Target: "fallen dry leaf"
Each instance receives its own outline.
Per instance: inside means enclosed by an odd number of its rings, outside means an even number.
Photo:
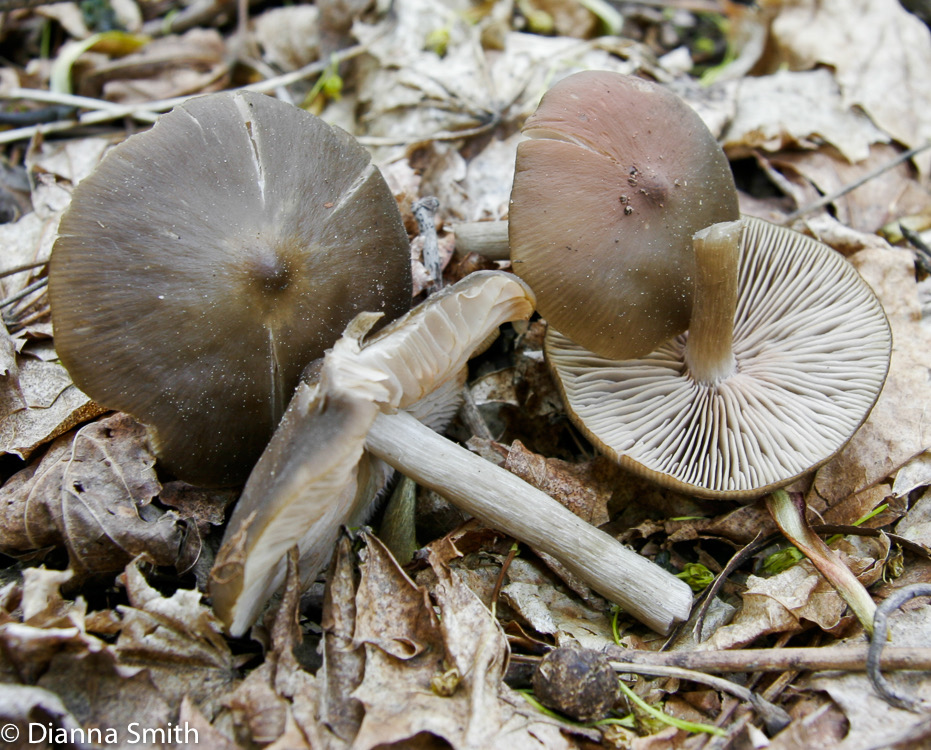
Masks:
[[[767,0],[760,5],[773,14],[765,69],[774,71],[785,65],[794,70],[810,69],[819,64],[830,66],[840,87],[845,105],[861,107],[877,126],[908,147],[921,145],[931,139],[931,111],[924,107],[916,107],[911,103],[931,100],[931,78],[924,73],[931,68],[931,34],[926,26],[894,0]],[[927,173],[931,157],[926,153],[916,159]]]
[[[831,202],[833,212],[838,221],[856,231],[872,233],[903,216],[918,214],[931,209],[931,197],[915,178],[914,168],[907,163],[900,163]],[[823,195],[833,194],[879,168],[890,164],[901,150],[891,145],[873,144],[866,157],[853,164],[844,159],[832,147],[803,152],[791,151],[776,154],[768,159],[770,165],[797,182],[808,182],[813,189],[812,197],[799,205],[805,205]]]
[[[106,411],[73,385],[67,371],[58,362],[49,362],[29,357],[19,357],[18,362],[18,391],[24,402],[22,406],[16,403],[15,395],[8,393],[4,399],[5,405],[11,409],[0,417],[0,451],[28,459],[37,449],[81,423]]]
[[[781,70],[767,76],[743,78],[739,83],[735,114],[727,129],[722,145],[731,159],[745,157],[760,149],[771,152],[795,148],[816,149],[825,141],[835,146],[849,162],[856,162],[868,157],[871,144],[889,141],[889,137],[860,112],[852,109],[843,101],[837,81],[827,68],[800,72]]]
[[[803,621],[816,624],[824,630],[832,630],[839,625],[846,606],[837,593],[806,559],[775,576],[764,578],[750,575],[747,582],[747,589],[742,595],[743,606],[731,623],[719,629],[698,647],[704,649],[726,649],[744,646],[767,634],[797,632],[804,627]]]
[[[609,521],[607,506],[612,496],[615,474],[606,464],[606,459],[600,458],[584,463],[570,463],[559,459],[547,458],[526,449],[519,440],[511,444],[505,464],[505,468],[535,487],[547,493],[578,516],[595,526],[601,526]]]
[[[890,706],[877,695],[864,673],[820,673],[812,675],[809,683],[811,688],[826,692],[842,709],[849,723],[849,730],[843,740],[835,746],[839,750],[873,750],[877,748],[894,748],[901,742],[903,747],[914,748],[925,747],[931,732],[926,713],[908,711]],[[891,645],[917,647],[926,645],[931,637],[931,608],[925,605],[906,609],[892,615],[889,620]],[[897,690],[916,700],[931,701],[931,679],[926,672],[901,672],[886,676],[894,685]]]
[[[92,573],[119,570],[138,554],[145,553],[160,565],[173,565],[183,556],[184,526],[173,512],[162,512],[149,503],[160,489],[153,467],[155,460],[145,438],[145,429],[126,415],[117,414],[57,439],[40,461],[18,472],[0,490],[0,546],[8,555],[59,545],[67,547],[72,566],[78,571]]]
[[[925,405],[931,401],[931,333],[921,325],[912,257],[908,252],[891,248],[863,250],[850,259],[879,297],[891,324],[893,335],[893,348],[889,373],[883,390],[870,416],[846,447],[816,474],[813,490],[830,505],[846,497],[876,484],[931,446],[931,426],[926,418]]]

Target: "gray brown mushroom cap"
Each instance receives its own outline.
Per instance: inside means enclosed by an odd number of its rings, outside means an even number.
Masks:
[[[509,219],[509,237],[514,271],[534,289],[541,315],[558,330],[589,349],[607,357],[620,359],[643,355],[688,327],[692,298],[692,234],[712,224],[739,219],[736,191],[727,159],[707,127],[690,107],[666,89],[639,79],[605,71],[591,71],[574,74],[553,86],[523,128],[529,139],[519,145]]]
[[[270,438],[297,384],[302,369],[334,342],[348,322],[361,311],[383,312],[391,320],[409,308],[411,289],[408,242],[395,201],[368,155],[349,135],[296,108],[263,95],[240,92],[193,99],[161,118],[154,128],[127,140],[108,154],[94,174],[76,188],[71,207],[62,220],[51,263],[49,286],[58,354],[80,389],[105,406],[129,412],[151,427],[160,458],[177,476],[199,485],[242,482]]]
[[[602,450],[624,466],[663,485],[700,496],[739,500],[757,497],[821,465],[841,449],[867,417],[882,388],[889,362],[892,335],[879,301],[853,267],[841,255],[804,235],[747,217],[740,246],[737,298],[732,347],[736,367],[730,375],[705,384],[692,377],[685,359],[688,334],[678,336],[644,357],[619,362],[590,353],[551,327],[546,340],[546,354],[557,375],[574,423]]]

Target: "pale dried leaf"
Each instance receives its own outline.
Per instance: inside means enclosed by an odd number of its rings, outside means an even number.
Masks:
[[[931,547],[931,490],[924,493],[911,507],[907,515],[896,524],[895,533],[917,543]]]
[[[907,163],[901,163],[876,176],[831,203],[834,217],[847,228],[860,232],[873,233],[892,221],[931,209],[931,195],[916,181],[914,169]],[[869,149],[868,156],[852,165],[831,147],[806,152],[790,151],[774,155],[768,159],[769,164],[798,185],[809,183],[812,191],[805,191],[809,196],[800,205],[805,206],[822,195],[833,194],[856,182],[869,173],[889,164],[898,156],[899,149],[891,145],[875,144]],[[847,250],[830,241],[831,245],[849,254]]]
[[[898,249],[865,249],[850,259],[879,297],[891,324],[894,342],[889,373],[883,390],[869,418],[843,450],[817,473],[813,488],[830,505],[843,498],[880,482],[914,457],[931,447],[931,426],[925,416],[924,405],[931,401],[931,380],[927,377],[931,367],[931,333],[921,326],[912,257]]]
[[[28,739],[31,724],[38,724],[43,728],[51,726],[69,731],[82,728],[56,694],[38,687],[8,684],[0,684],[0,721],[4,726],[4,736],[8,738],[12,735],[9,727],[13,727],[17,730],[15,736]],[[21,744],[10,742],[9,748],[28,747],[25,743]]]
[[[19,369],[16,344],[10,336],[5,325],[0,321],[0,420],[13,412],[26,408],[26,398],[19,380]]]
[[[100,137],[88,137],[84,138],[44,141],[39,149],[29,157],[28,167],[35,172],[54,177],[56,182],[72,188],[93,172],[108,149],[113,146],[113,139]]]
[[[521,558],[514,558],[508,569],[508,583],[502,587],[501,595],[518,616],[540,634],[556,636],[557,642],[567,640],[580,644],[584,647],[599,650],[613,641],[610,617],[604,609],[596,609],[562,591],[532,563]]]
[[[336,552],[328,573],[323,610],[320,626],[323,631],[323,664],[317,676],[322,681],[320,715],[336,735],[349,743],[357,732],[363,717],[363,707],[353,693],[362,680],[365,664],[365,650],[353,643],[356,615],[354,564],[350,541],[343,535],[338,542]]]
[[[72,384],[67,372],[58,362],[50,362],[22,356],[19,360],[19,388],[25,403],[23,408],[11,411],[0,418],[0,451],[28,459],[38,448],[82,422],[101,414],[105,411]]]
[[[195,28],[180,36],[169,36],[154,40],[130,55],[99,65],[82,76],[85,85],[102,89],[104,97],[109,101],[130,104],[208,92],[224,88],[228,68],[225,41],[215,29]]]
[[[284,71],[295,70],[317,59],[320,45],[319,17],[320,13],[317,7],[312,5],[296,5],[266,10],[255,19],[255,38],[262,49],[264,59],[270,64]]]
[[[749,576],[747,589],[742,595],[743,607],[731,623],[715,632],[700,648],[734,648],[746,645],[761,636],[773,633],[795,632],[803,628],[803,621],[815,623],[825,630],[830,630],[839,624],[846,606],[828,582],[805,560],[778,574],[767,578]]]
[[[889,137],[860,112],[851,109],[842,102],[840,89],[831,73],[825,69],[804,72],[780,71],[768,76],[744,78],[739,84],[736,111],[722,144],[732,159],[752,154],[757,148],[772,152],[793,148],[816,149],[825,141],[835,146],[850,163],[867,158],[872,143],[887,142]]]
[[[809,682],[813,689],[826,691],[841,708],[847,717],[850,727],[844,740],[835,746],[839,750],[870,750],[892,747],[904,736],[927,721],[927,714],[915,713],[890,706],[877,695],[864,673],[816,673]],[[889,620],[890,630],[890,645],[909,647],[925,647],[931,638],[931,608],[925,605],[905,609],[892,615]],[[901,672],[885,675],[897,690],[916,700],[931,701],[931,678],[926,672]],[[905,745],[909,747],[924,747],[919,743]]]
[[[23,571],[23,591],[21,603],[23,621],[28,622],[51,610],[56,610],[56,615],[64,603],[59,588],[73,577],[73,572],[69,570],[61,571],[47,569],[43,567],[28,568]]]
[[[173,565],[181,555],[184,530],[174,513],[162,513],[149,504],[160,488],[153,470],[154,458],[147,445],[144,428],[125,415],[118,414],[57,439],[39,463],[17,472],[0,490],[0,544],[8,553],[38,549],[52,545],[65,545],[75,570],[94,572],[118,570],[138,554],[145,552],[162,565]]]
[[[357,640],[365,643],[366,663],[364,680],[354,694],[365,706],[365,717],[352,746],[363,750],[400,741],[405,747],[416,747],[415,736],[428,732],[446,741],[452,748],[507,747],[516,749],[549,747],[558,748],[569,747],[543,717],[528,723],[526,714],[516,711],[501,683],[506,650],[505,639],[487,609],[440,560],[431,564],[437,579],[433,592],[440,614],[438,618],[425,591],[418,588],[403,575],[376,539],[368,538],[365,567],[357,598]],[[374,606],[382,621],[365,613],[365,626],[361,623],[366,606]],[[387,622],[394,612],[402,612],[403,621]],[[389,653],[375,643],[385,645],[399,655]]]
[[[897,497],[904,497],[914,490],[931,485],[931,451],[926,451],[916,456],[901,467],[896,473],[892,488],[892,494]]]
[[[897,0],[768,0],[761,5],[776,12],[771,28],[769,68],[774,70],[786,64],[793,69],[809,69],[821,63],[833,69],[847,107],[860,106],[877,125],[906,146],[916,146],[931,140],[931,111],[926,107],[916,107],[913,103],[931,100],[931,78],[926,73],[931,67],[931,32],[917,17],[905,10]],[[926,171],[931,159],[927,153],[918,158]]]
[[[128,565],[122,577],[131,606],[118,606],[124,624],[113,650],[120,664],[145,669],[161,695],[173,706],[178,706],[185,695],[195,699],[200,709],[212,715],[233,683],[234,675],[233,657],[221,632],[221,625],[210,609],[201,602],[202,595],[195,590],[179,589],[167,599],[148,584],[139,569],[139,560]]]

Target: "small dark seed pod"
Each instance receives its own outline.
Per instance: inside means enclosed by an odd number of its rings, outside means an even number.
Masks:
[[[617,676],[604,655],[594,650],[571,648],[558,648],[546,655],[539,664],[532,680],[533,689],[537,699],[545,706],[579,721],[593,721],[604,717],[615,705],[618,695]]]

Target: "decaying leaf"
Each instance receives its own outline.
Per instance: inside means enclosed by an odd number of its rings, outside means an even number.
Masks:
[[[546,458],[527,450],[518,440],[511,445],[505,464],[505,468],[556,499],[579,516],[597,527],[609,521],[607,506],[613,492],[613,481],[615,473],[605,466],[604,461],[597,459],[583,464],[571,463],[558,459]]]
[[[931,66],[931,33],[919,19],[905,10],[897,0],[768,0],[761,4],[775,13],[770,29],[769,55],[765,61],[768,70],[775,70],[787,64],[793,70],[810,69],[819,64],[830,66],[840,87],[845,105],[861,107],[879,127],[906,146],[917,146],[931,139],[931,112],[926,108],[913,106],[911,102],[931,100],[931,78],[924,74]],[[930,157],[926,153],[918,159],[927,172]]]
[[[136,52],[114,60],[100,61],[81,77],[84,93],[102,93],[107,100],[125,103],[135,103],[214,91],[225,84],[227,71],[226,46],[220,34],[212,29],[193,29],[183,35],[165,37],[151,41]]]
[[[18,472],[0,490],[0,546],[8,555],[59,545],[67,547],[73,568],[90,574],[118,570],[139,554],[146,553],[159,565],[173,565],[181,558],[184,529],[175,513],[160,511],[149,503],[160,489],[153,467],[155,460],[146,442],[144,428],[126,415],[117,414],[57,439],[40,461]]]
[[[24,402],[22,407],[18,408],[14,398],[6,397],[7,406],[14,407],[0,417],[0,451],[27,459],[40,447],[77,425],[106,411],[73,385],[67,372],[59,363],[21,356],[18,360],[18,391]]]
[[[442,738],[454,748],[498,747],[531,748],[569,747],[554,724],[511,696],[501,681],[507,652],[505,638],[487,609],[439,558],[429,560],[436,579],[429,593],[408,579],[376,538],[364,537],[366,544],[362,575],[355,597],[356,620],[354,645],[365,654],[364,678],[350,694],[364,706],[365,715],[351,745],[355,748],[370,748],[396,742],[408,747],[424,731]],[[333,681],[328,700],[332,702],[340,698],[332,692]]]
[[[817,70],[797,72],[782,70],[768,76],[748,77],[740,82],[735,115],[727,130],[723,145],[732,159],[752,154],[756,149],[771,151],[795,148],[817,148],[825,141],[833,145],[852,163],[867,158],[871,144],[889,141],[889,137],[860,112],[851,109],[842,101],[840,89],[832,74],[826,68]]]
[[[255,37],[263,52],[264,59],[270,64],[281,70],[295,70],[318,58],[320,40],[319,9],[313,5],[296,5],[270,9],[260,14],[255,20]]]
[[[907,711],[890,706],[877,695],[864,673],[821,673],[811,676],[810,685],[813,689],[826,691],[843,711],[849,723],[849,730],[843,740],[835,746],[840,750],[872,750],[876,748],[917,748],[926,746],[931,733],[926,714]],[[890,617],[890,643],[899,646],[925,646],[931,636],[931,608],[925,605],[905,609]],[[885,676],[895,684],[897,690],[907,694],[914,700],[931,701],[931,679],[925,672],[904,672]]]
[[[579,644],[584,647],[599,650],[613,641],[609,609],[606,605],[599,608],[580,601],[561,590],[536,565],[520,558],[513,559],[507,570],[507,582],[501,589],[502,598],[514,612],[516,616],[539,634],[552,637],[558,645]]]
[[[876,484],[931,446],[931,427],[925,417],[924,405],[931,401],[931,333],[921,325],[912,257],[905,252],[891,248],[864,250],[850,259],[880,298],[892,328],[894,342],[889,373],[883,390],[869,418],[839,455],[819,470],[812,489],[830,505],[839,500]]]

